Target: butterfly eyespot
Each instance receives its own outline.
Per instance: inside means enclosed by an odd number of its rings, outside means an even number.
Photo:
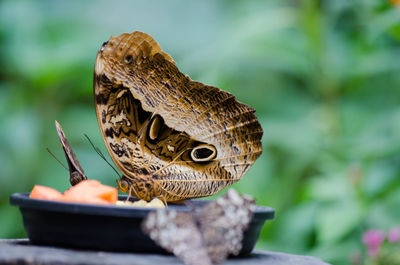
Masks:
[[[130,64],[131,63],[133,58],[132,57],[131,55],[127,55],[125,58],[125,62],[128,64]]]
[[[209,145],[203,144],[205,145],[201,145],[194,148],[193,149],[190,154],[193,161],[198,162],[204,162],[209,161],[216,157],[217,151],[215,147],[211,145]]]
[[[164,123],[163,119],[158,115],[156,115],[151,122],[150,127],[149,125],[149,130],[148,135],[149,139],[154,141],[155,140],[158,138],[159,134]]]

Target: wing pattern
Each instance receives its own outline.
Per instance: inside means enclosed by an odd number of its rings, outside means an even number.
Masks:
[[[131,193],[137,197],[148,200],[155,196],[163,196],[168,202],[187,198],[209,196],[240,179],[262,152],[261,139],[263,132],[252,108],[237,101],[233,95],[217,88],[194,81],[179,71],[171,57],[163,51],[151,36],[141,32],[134,32],[110,38],[108,42],[104,43],[97,55],[94,74],[94,92],[97,117],[104,140],[111,157],[124,176],[119,182],[120,189]]]

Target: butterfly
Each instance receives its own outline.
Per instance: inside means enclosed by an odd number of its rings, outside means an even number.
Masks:
[[[190,198],[209,196],[238,181],[248,170],[262,152],[261,138],[263,131],[255,115],[255,110],[237,101],[233,95],[215,87],[191,80],[188,76],[180,72],[172,58],[162,50],[155,40],[146,33],[136,31],[129,34],[125,33],[105,41],[97,54],[94,70],[94,90],[95,108],[100,129],[107,149],[114,163],[123,175],[117,182],[120,190],[141,199],[148,201],[155,197],[161,197],[167,201],[177,201]]]
[[[87,177],[84,172],[75,154],[72,150],[60,125],[57,121],[55,121],[56,129],[63,149],[67,160],[68,166],[70,173],[70,184],[73,186],[84,180],[87,180]]]
[[[191,265],[207,265],[216,263],[220,263],[230,255],[238,255],[242,247],[243,234],[252,219],[256,207],[254,201],[251,197],[239,195],[234,189],[229,189],[227,194],[207,204],[197,212],[186,212],[162,209],[151,212],[147,215],[142,224],[142,229],[153,240],[159,245],[175,255],[185,263]]]

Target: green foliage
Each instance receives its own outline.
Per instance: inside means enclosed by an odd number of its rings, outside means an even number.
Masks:
[[[25,237],[20,214],[7,202],[11,193],[28,191],[37,183],[63,190],[68,187],[68,174],[44,150],[48,146],[59,158],[63,157],[54,124],[55,118],[59,121],[88,176],[114,186],[116,177],[111,169],[98,157],[84,138],[82,133],[87,133],[99,147],[105,151],[95,116],[92,91],[92,73],[97,48],[112,35],[139,30],[150,33],[175,60],[180,69],[194,79],[230,91],[240,100],[255,108],[264,129],[264,153],[245,177],[235,187],[256,197],[258,203],[276,208],[276,220],[265,225],[258,247],[301,254],[315,255],[335,264],[347,264],[350,254],[362,248],[360,238],[366,228],[388,228],[400,223],[400,59],[400,9],[382,0],[288,1],[139,1],[60,1],[7,1],[0,3],[0,237]]]

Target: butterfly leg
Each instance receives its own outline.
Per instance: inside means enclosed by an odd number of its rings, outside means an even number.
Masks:
[[[131,184],[129,187],[129,189],[127,201],[128,201],[131,196],[133,195],[135,198],[140,199],[141,199],[138,195],[138,193],[136,189],[135,185]]]
[[[164,195],[162,194],[158,196],[155,198],[159,197],[157,198],[161,198],[166,208],[168,208],[168,204]]]
[[[128,202],[131,196],[132,185],[131,187],[130,185],[128,195],[126,201],[127,202]]]

